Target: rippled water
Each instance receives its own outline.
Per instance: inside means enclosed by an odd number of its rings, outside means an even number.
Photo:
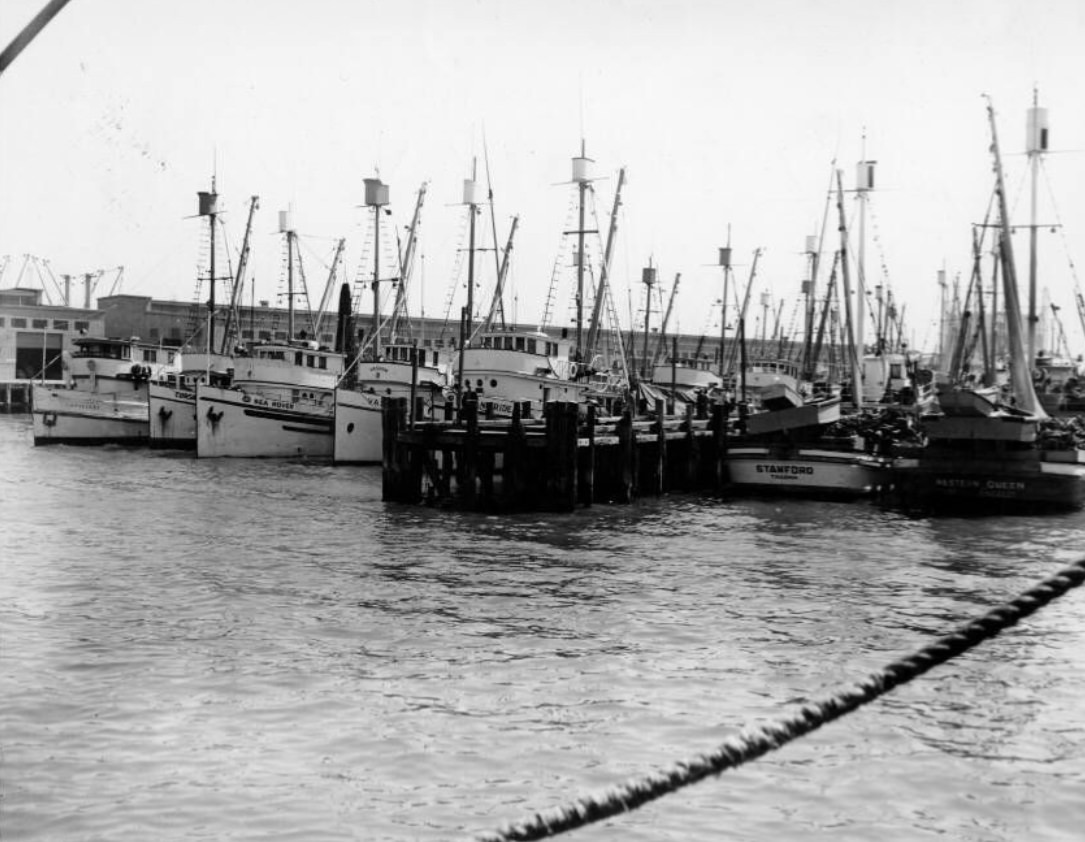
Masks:
[[[776,720],[863,677],[1032,585],[1085,551],[1085,514],[998,519],[914,519],[859,504],[719,500],[683,496],[555,516],[490,517],[382,504],[379,470],[263,461],[207,461],[144,450],[33,448],[26,419],[0,417],[0,746],[0,836],[7,840],[463,840],[710,750],[743,727]],[[1072,592],[1018,627],[845,718],[744,767],[565,838],[587,840],[1071,840],[1085,827],[1085,592]]]

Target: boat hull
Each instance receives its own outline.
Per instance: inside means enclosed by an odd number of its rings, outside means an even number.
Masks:
[[[194,450],[196,446],[196,397],[194,389],[186,389],[158,384],[149,384],[149,442],[151,447],[156,448],[189,449]]]
[[[383,461],[382,400],[379,395],[347,389],[337,389],[335,396],[333,447],[333,461],[337,464],[375,464]]]
[[[1072,510],[1085,506],[1085,464],[1075,462],[1049,461],[1039,457],[1018,461],[985,459],[966,460],[932,456],[916,458],[896,458],[893,463],[891,481],[894,502],[905,508],[930,511],[983,513],[1022,510]]]
[[[284,398],[276,399],[247,392],[239,388],[228,389],[199,384],[196,391],[196,407],[197,457],[202,458],[231,457],[258,458],[300,458],[331,459],[333,450],[333,406],[330,400],[326,402],[296,401]]]
[[[132,395],[125,392],[115,393],[99,393],[32,385],[32,419],[34,445],[62,444],[85,445],[115,444],[130,445],[147,445],[149,438],[148,405],[144,392]]]
[[[806,448],[792,449],[767,446],[739,446],[729,448],[726,461],[729,489],[733,494],[784,495],[831,499],[849,499],[873,496],[889,481],[889,459],[856,452]]]

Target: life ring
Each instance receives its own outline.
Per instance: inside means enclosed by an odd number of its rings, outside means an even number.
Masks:
[[[47,412],[42,414],[42,423],[47,427],[54,427],[57,422],[57,412]]]

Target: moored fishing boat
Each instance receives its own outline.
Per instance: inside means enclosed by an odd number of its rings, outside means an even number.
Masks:
[[[509,329],[487,331],[478,335],[471,346],[462,350],[460,363],[454,371],[453,378],[463,395],[472,394],[496,417],[511,417],[514,404],[527,404],[531,415],[540,418],[545,404],[551,401],[582,402],[588,394],[588,382],[576,379],[577,365],[572,359],[572,343],[566,339],[556,339],[541,331]]]
[[[303,338],[296,338],[294,306],[295,236],[291,211],[282,211],[279,216],[279,232],[285,235],[286,293],[288,304],[288,320],[285,341],[256,343],[246,352],[233,356],[233,371],[229,387],[203,382],[196,383],[197,457],[217,457],[293,457],[331,459],[333,454],[334,392],[344,370],[344,354]]]
[[[178,356],[177,371],[162,380],[149,385],[150,446],[157,448],[195,449],[197,445],[196,422],[196,385],[201,382],[219,386],[228,385],[233,364],[232,357],[225,352],[234,345],[238,320],[232,306],[219,350],[215,349],[216,297],[216,252],[218,210],[214,176],[210,191],[199,191],[199,217],[208,217],[209,257],[208,282],[209,294],[206,317],[201,336],[198,331],[190,337]],[[253,196],[250,203],[248,219],[232,294],[233,303],[238,302],[247,263],[254,214],[258,206],[258,197]],[[202,352],[195,351],[195,342],[199,339],[205,345]]]
[[[382,461],[383,422],[382,411],[384,400],[403,399],[413,402],[411,413],[420,417],[433,417],[436,411],[444,408],[447,365],[438,350],[420,347],[414,342],[399,336],[400,329],[408,338],[407,297],[417,246],[417,233],[427,186],[424,182],[419,190],[406,244],[397,258],[399,273],[392,315],[386,324],[381,321],[380,276],[381,214],[389,199],[389,188],[378,179],[365,179],[365,204],[374,209],[374,248],[372,329],[366,343],[348,369],[335,390],[333,460],[336,464],[373,464]],[[341,345],[345,348],[353,343],[353,304],[349,287],[341,288],[339,312]],[[388,342],[381,341],[385,330],[392,339]]]
[[[993,106],[988,102],[995,176],[995,196],[999,214],[1000,246],[1010,378],[1008,396],[1004,403],[1001,390],[978,388],[970,384],[939,384],[937,399],[939,411],[922,415],[919,422],[928,439],[926,446],[899,448],[893,466],[893,501],[908,508],[945,511],[996,512],[1079,508],[1085,501],[1085,452],[1048,417],[1035,390],[1026,355],[1006,196]]]
[[[75,350],[67,361],[69,369],[69,389],[36,384],[32,388],[32,424],[34,444],[147,444],[149,437],[148,384],[165,376],[175,363],[173,350],[140,342],[138,338],[125,339],[81,337],[73,341]]]
[[[433,418],[438,411],[443,411],[445,400],[445,375],[438,351],[405,344],[384,346],[380,359],[359,361],[355,366],[358,372],[356,386],[346,386],[342,384],[335,390],[334,403],[335,424],[334,431],[333,460],[338,464],[367,464],[380,462],[382,458],[382,410],[385,399],[415,399],[413,410],[419,417]]]
[[[177,371],[169,373],[159,381],[148,383],[149,444],[153,448],[184,449],[191,450],[197,447],[196,418],[196,386],[201,382],[221,386],[228,384],[233,366],[233,357],[220,354],[182,352],[178,354]]]
[[[891,461],[887,449],[839,427],[842,419],[840,397],[803,402],[789,386],[781,384],[762,391],[762,411],[752,413],[739,421],[739,433],[728,442],[726,462],[729,488],[732,494],[781,494],[818,498],[849,499],[875,495],[888,480]]]
[[[940,411],[920,416],[919,423],[927,439],[926,445],[897,447],[892,469],[893,501],[908,509],[985,512],[1018,509],[1073,509],[1085,504],[1085,452],[1077,448],[1072,440],[1050,436],[1051,423],[1033,412],[1000,403],[996,396],[965,388],[942,387],[938,394]]]
[[[333,453],[334,392],[343,370],[343,355],[319,346],[314,341],[256,344],[248,356],[235,357],[232,384],[229,388],[200,382],[196,387],[197,457],[286,457],[331,458]]]

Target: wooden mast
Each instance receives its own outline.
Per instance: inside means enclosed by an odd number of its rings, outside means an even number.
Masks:
[[[860,409],[862,405],[862,394],[863,386],[858,350],[855,344],[856,335],[852,320],[852,302],[847,257],[847,232],[843,202],[842,173],[837,170],[837,201],[840,237],[840,263],[842,275],[843,294],[845,305],[846,334],[849,338],[847,350],[851,364],[852,394],[854,407]],[[863,302],[857,302],[860,307]]]

